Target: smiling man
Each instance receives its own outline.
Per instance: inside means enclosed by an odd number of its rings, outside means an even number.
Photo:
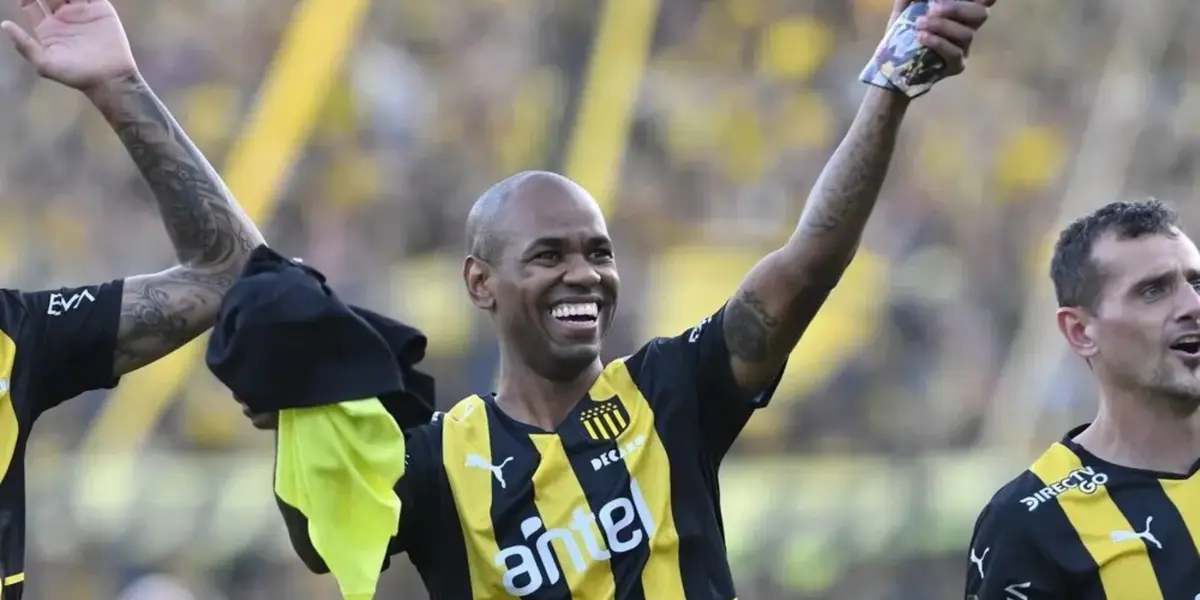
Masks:
[[[495,393],[467,397],[434,422],[404,431],[406,467],[395,488],[402,509],[389,551],[408,553],[433,598],[546,598],[580,600],[730,600],[737,597],[725,548],[717,473],[723,459],[752,414],[769,402],[789,355],[853,257],[883,183],[910,98],[897,90],[869,87],[857,117],[814,186],[791,238],[755,265],[725,305],[678,336],[651,340],[630,356],[603,364],[600,350],[616,311],[620,286],[613,244],[597,202],[575,182],[551,172],[521,172],[491,187],[476,202],[468,218],[463,278],[470,301],[491,318],[501,348],[499,383]],[[947,75],[959,74],[976,29],[985,22],[992,0],[940,2],[915,23],[922,44],[936,52]],[[314,549],[303,514],[281,505],[294,546],[310,568],[325,572],[328,562]],[[895,0],[893,20],[909,5],[908,0]]]
[[[1057,324],[1071,350],[1088,363],[1100,390],[1099,412],[1091,423],[1074,428],[1023,473],[998,492],[978,518],[968,561],[967,597],[982,600],[1133,600],[1200,597],[1200,424],[1196,414],[1200,398],[1200,250],[1181,230],[1174,213],[1157,201],[1112,203],[1074,222],[1061,233],[1050,269],[1058,300]]]

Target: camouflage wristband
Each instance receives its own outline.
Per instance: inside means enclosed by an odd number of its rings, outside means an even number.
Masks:
[[[910,98],[915,98],[927,92],[939,81],[946,77],[945,71],[946,63],[938,54],[922,45],[917,40],[916,20],[928,12],[930,4],[925,0],[916,0],[905,9],[893,23],[870,61],[860,75],[860,80],[865,83],[904,94]]]

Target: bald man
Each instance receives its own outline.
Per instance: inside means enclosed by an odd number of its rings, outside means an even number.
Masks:
[[[405,432],[406,471],[395,487],[403,512],[389,553],[407,552],[434,598],[676,599],[729,600],[736,597],[724,543],[717,476],[721,461],[755,410],[767,406],[792,349],[850,261],[882,184],[909,99],[900,92],[871,88],[850,131],[818,180],[792,238],[754,267],[725,307],[676,337],[654,339],[629,356],[604,365],[599,354],[619,299],[620,285],[613,246],[603,215],[588,192],[567,178],[548,172],[522,172],[492,187],[478,199],[468,218],[468,251],[462,277],[471,302],[491,317],[501,348],[498,390],[468,397],[431,423]],[[958,70],[974,32],[987,16],[985,3],[959,2],[932,7],[919,26],[923,40]],[[302,514],[284,510],[294,547],[313,571],[328,570],[310,542]]]

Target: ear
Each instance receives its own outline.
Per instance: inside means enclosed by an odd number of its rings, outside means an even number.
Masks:
[[[464,261],[463,270],[464,283],[473,303],[479,308],[490,311],[494,308],[495,300],[488,284],[491,272],[491,266],[485,262],[469,254]]]
[[[1056,319],[1059,330],[1073,351],[1080,356],[1086,359],[1094,357],[1099,351],[1091,316],[1083,309],[1076,307],[1061,307],[1056,314]]]

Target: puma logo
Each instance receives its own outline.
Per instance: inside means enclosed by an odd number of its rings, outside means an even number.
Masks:
[[[1115,530],[1110,533],[1110,538],[1112,542],[1117,543],[1129,541],[1144,540],[1148,545],[1152,544],[1159,549],[1163,549],[1162,545],[1151,532],[1150,528],[1153,518],[1152,516],[1147,516],[1144,531]]]
[[[990,550],[990,546],[989,548],[985,548],[982,554],[978,556],[976,556],[974,547],[971,549],[969,559],[978,569],[981,579],[985,577],[984,567],[983,563],[984,559]]]
[[[506,465],[514,458],[510,456],[506,458],[498,465],[493,465],[481,456],[477,454],[471,454],[466,457],[465,466],[469,468],[476,468],[489,471],[496,479],[499,483],[502,489],[506,489],[506,482],[504,478],[502,469]]]

